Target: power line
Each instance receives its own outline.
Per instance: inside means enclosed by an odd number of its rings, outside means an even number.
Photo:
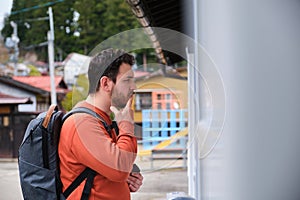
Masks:
[[[28,22],[41,21],[49,20],[49,17],[38,17],[40,18],[29,19],[25,19],[22,21]]]
[[[37,5],[29,8],[25,8],[20,10],[11,12],[10,16],[11,15],[17,14],[19,13],[26,12],[37,9],[44,7],[47,7],[53,5],[57,3],[60,3],[64,1],[65,0],[58,0],[54,2],[49,2],[41,5]]]

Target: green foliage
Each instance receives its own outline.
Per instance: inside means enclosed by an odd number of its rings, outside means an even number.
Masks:
[[[86,55],[98,44],[110,37],[118,33],[134,28],[140,27],[139,23],[132,13],[128,4],[123,0],[65,0],[52,5],[51,5],[53,12],[55,36],[55,44],[56,52],[61,51],[64,59],[69,53],[74,52],[82,53]],[[47,61],[47,46],[39,46],[37,45],[46,41],[47,41],[47,33],[49,29],[49,20],[37,20],[40,18],[48,17],[48,7],[42,6],[49,2],[49,0],[33,0],[29,1],[25,0],[14,0],[13,2],[12,11],[20,11],[15,14],[10,15],[5,20],[5,25],[1,32],[4,37],[10,37],[12,33],[12,28],[8,22],[13,21],[18,24],[18,36],[20,39],[19,47],[23,54],[29,50],[34,50],[39,54],[39,59]],[[76,13],[80,13],[79,20],[75,19],[74,16]],[[27,12],[24,8],[31,8],[35,8]],[[123,41],[128,41],[125,37]]]
[[[187,65],[187,61],[185,60],[183,60],[177,63],[174,64],[178,67],[186,67]]]
[[[41,74],[35,66],[31,65],[27,65],[27,66],[30,70],[29,76],[41,76]]]
[[[76,85],[74,85],[72,91],[68,92],[65,98],[62,102],[62,106],[68,111],[72,109],[74,105],[75,105],[80,101],[84,100],[86,98],[88,91],[88,80],[86,76],[84,75],[79,75]]]
[[[80,31],[79,42],[79,46],[83,47],[83,53],[87,54],[99,44],[108,38],[114,36],[114,35],[127,30],[135,28],[140,27],[138,22],[132,13],[130,9],[125,0],[104,0],[100,1],[94,0],[81,0],[75,2],[74,9],[80,13],[80,17],[78,21],[78,30]],[[129,38],[122,38],[122,42],[127,42]],[[120,41],[116,41],[121,47]]]
[[[47,61],[48,60],[47,53],[47,46],[39,46],[39,44],[47,41],[47,33],[50,29],[49,20],[44,18],[48,17],[48,7],[43,6],[50,1],[48,0],[33,0],[29,1],[23,0],[14,0],[11,12],[18,11],[17,13],[11,15],[5,19],[5,25],[1,32],[4,37],[10,37],[13,31],[10,25],[9,21],[14,21],[18,26],[18,37],[21,39],[19,44],[21,52],[23,55],[29,50],[34,50],[39,55],[39,59]],[[73,33],[66,33],[65,29],[66,30],[73,20],[73,16],[72,7],[74,0],[64,0],[63,2],[51,5],[53,12],[54,19],[55,41],[55,47],[63,48],[67,47],[68,48],[73,45],[75,45],[74,40],[70,40],[70,34],[72,37]],[[28,12],[25,8],[34,8]]]
[[[71,110],[73,106],[72,103],[72,99],[73,91],[71,91],[67,93],[63,101],[61,102],[63,107],[66,111],[70,111]]]

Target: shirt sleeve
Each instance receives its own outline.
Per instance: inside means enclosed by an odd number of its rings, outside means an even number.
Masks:
[[[73,121],[75,128],[75,133],[72,142],[71,151],[79,162],[88,167],[89,167],[110,180],[119,182],[124,181],[127,179],[135,159],[137,151],[137,143],[136,138],[134,135],[134,125],[125,121],[119,122],[119,135],[116,142],[113,142],[103,125],[99,120],[86,114],[73,115]]]

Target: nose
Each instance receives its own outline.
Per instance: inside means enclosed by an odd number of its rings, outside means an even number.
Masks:
[[[131,88],[132,90],[136,90],[137,89],[135,81],[133,81],[132,85],[131,83]]]

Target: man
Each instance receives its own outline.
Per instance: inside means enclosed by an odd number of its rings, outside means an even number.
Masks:
[[[108,49],[101,52],[93,57],[89,65],[88,75],[89,79],[89,94],[85,101],[80,102],[74,107],[85,107],[93,110],[99,114],[105,121],[109,125],[113,123],[109,116],[115,115],[113,119],[117,121],[119,132],[118,136],[115,130],[111,131],[111,136],[106,130],[101,122],[96,118],[90,115],[83,113],[78,113],[71,116],[64,122],[61,132],[59,147],[61,178],[63,185],[63,192],[87,166],[97,172],[94,180],[89,199],[110,200],[116,199],[130,200],[130,192],[134,192],[138,190],[142,183],[143,178],[140,173],[131,172],[137,151],[137,142],[134,133],[134,127],[133,114],[131,107],[133,92],[136,88],[131,67],[134,63],[134,57],[121,50]],[[68,199],[80,199],[83,190],[84,182],[73,192],[72,192]]]

